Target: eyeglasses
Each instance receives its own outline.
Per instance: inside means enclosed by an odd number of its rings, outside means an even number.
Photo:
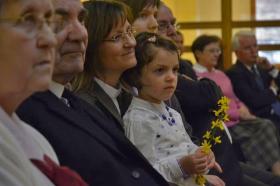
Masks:
[[[11,23],[13,26],[23,30],[29,37],[33,37],[40,31],[41,31],[45,23],[53,32],[54,28],[54,24],[53,17],[51,16],[48,18],[40,18],[31,13],[27,13],[21,17],[13,19],[14,18],[0,18],[0,23]]]
[[[212,54],[216,53],[217,54],[221,54],[222,50],[221,52],[221,49],[213,48],[209,49],[203,50]]]
[[[170,22],[164,21],[160,22],[162,21],[158,22],[159,26],[158,25],[158,30],[161,32],[167,32],[170,28],[174,28],[176,31],[180,29],[180,25],[175,22],[177,21]]]
[[[105,41],[117,43],[123,42],[127,41],[127,38],[134,39],[134,35],[136,32],[134,28],[132,27],[128,29],[127,32],[125,32],[119,33],[113,36],[109,39],[102,40]]]

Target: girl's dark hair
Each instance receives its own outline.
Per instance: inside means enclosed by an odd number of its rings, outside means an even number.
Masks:
[[[178,61],[179,59],[179,52],[177,47],[175,43],[172,41],[166,38],[164,38],[154,33],[142,32],[144,33],[141,33],[136,36],[136,40],[137,44],[135,48],[135,53],[137,61],[137,65],[134,67],[125,71],[122,76],[124,82],[130,86],[135,87],[139,90],[142,88],[141,81],[140,83],[141,74],[143,67],[150,63],[155,57],[159,48],[163,49],[167,52],[176,53],[178,57]]]
[[[160,3],[160,0],[119,0],[117,1],[121,1],[129,6],[131,9],[133,17],[133,21],[138,18],[140,13],[145,7],[149,7],[150,6],[155,7],[153,6],[159,7]]]
[[[96,0],[91,0],[83,3],[84,7],[88,10],[88,18],[85,24],[88,32],[88,46],[86,51],[86,55],[84,67],[84,71],[77,76],[75,78],[72,83],[74,91],[77,91],[81,89],[85,88],[89,86],[93,76],[95,76],[102,70],[102,66],[100,63],[99,50],[100,46],[113,29],[120,23],[124,24],[127,19],[131,23],[132,17],[129,7],[123,3],[115,1],[111,1],[107,0],[106,1]]]

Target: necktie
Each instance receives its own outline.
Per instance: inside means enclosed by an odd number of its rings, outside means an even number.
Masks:
[[[262,79],[257,69],[255,69],[257,68],[253,66],[251,69],[257,84],[258,88],[261,90],[265,89],[264,88],[263,80]]]
[[[117,95],[117,100],[119,107],[121,116],[123,116],[125,111],[124,106],[124,94],[122,90],[118,96]]]
[[[68,107],[71,107],[69,100],[66,98],[62,97],[60,98],[63,103]]]

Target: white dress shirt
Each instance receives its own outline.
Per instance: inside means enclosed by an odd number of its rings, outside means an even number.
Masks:
[[[14,114],[10,117],[0,106],[0,181],[0,186],[6,186],[10,185],[17,186],[53,186],[53,183],[39,170],[33,165],[29,159],[36,159],[43,160],[43,156],[44,154],[48,155],[51,159],[58,163],[57,157],[51,146],[43,136],[30,126],[25,123],[18,118],[16,114]]]
[[[183,157],[194,153],[198,148],[191,140],[185,130],[180,114],[171,108],[167,109],[165,103],[157,104],[151,103],[141,99],[134,97],[130,106],[124,117],[124,127],[126,135],[130,140],[142,153],[149,161],[152,165],[168,182],[182,186],[189,185],[187,186],[196,185],[193,178],[189,177],[186,179],[183,178],[183,174],[177,161]],[[175,119],[174,125],[166,120],[163,119],[162,115],[164,115],[171,119]],[[171,113],[172,117],[169,117]]]
[[[120,114],[121,114],[119,105],[117,99],[117,98],[119,95],[121,91],[121,88],[117,89],[107,84],[101,80],[95,77],[94,79],[98,84],[98,85],[102,87],[102,88],[107,94],[111,99],[115,105],[115,106]]]
[[[59,98],[61,98],[65,88],[63,85],[56,82],[52,81],[50,85],[49,90]]]

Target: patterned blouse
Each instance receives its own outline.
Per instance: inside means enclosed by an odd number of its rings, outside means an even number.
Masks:
[[[178,162],[182,157],[194,153],[198,148],[191,140],[185,130],[180,114],[173,109],[166,106],[164,102],[157,104],[148,102],[139,98],[134,97],[130,106],[124,117],[125,131],[126,135],[131,141],[142,153],[159,173],[169,182],[179,185],[196,185],[191,177],[185,177]]]

